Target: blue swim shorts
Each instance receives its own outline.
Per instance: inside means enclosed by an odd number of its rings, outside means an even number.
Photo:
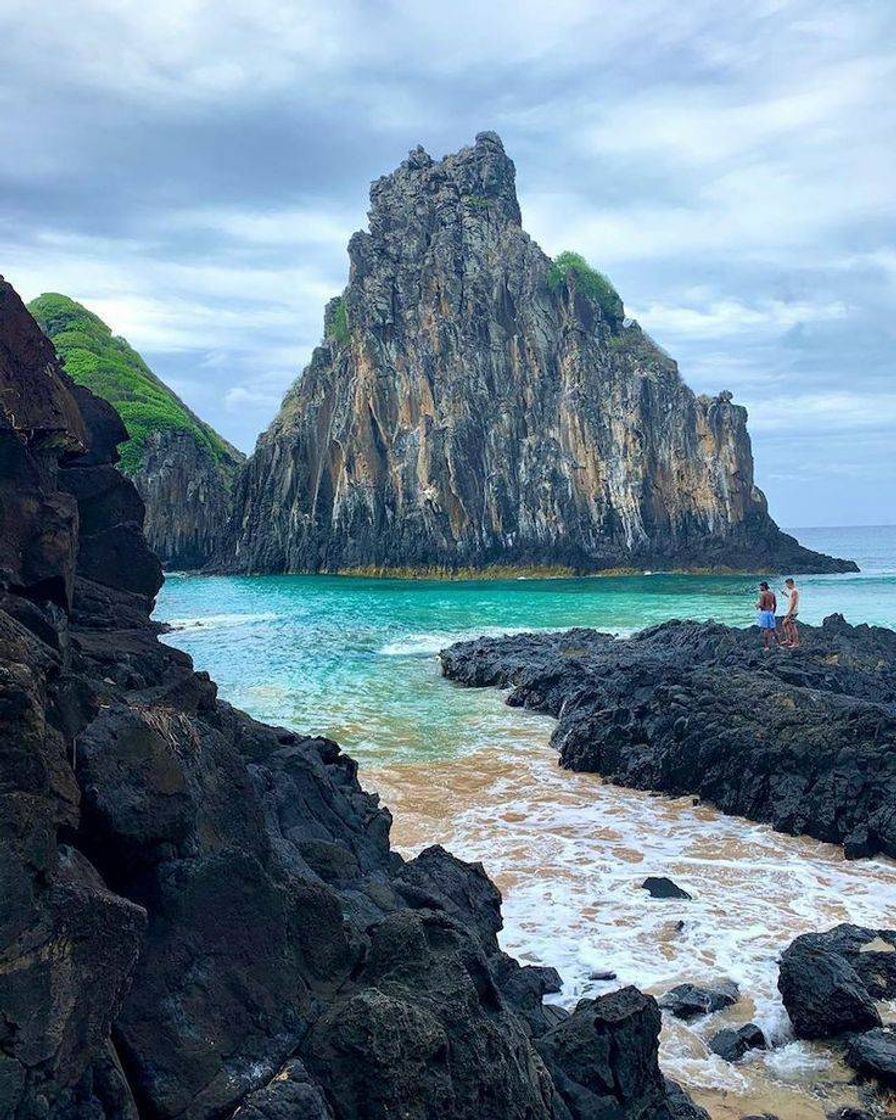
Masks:
[[[776,629],[776,618],[774,612],[770,610],[759,610],[757,616],[757,623],[760,629]]]

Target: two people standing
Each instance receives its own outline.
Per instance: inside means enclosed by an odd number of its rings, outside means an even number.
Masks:
[[[798,648],[800,644],[797,622],[799,608],[800,594],[793,578],[786,578],[785,583],[785,593],[788,603],[786,612],[782,620],[783,639],[779,641],[777,633],[777,599],[775,593],[771,591],[766,581],[760,582],[758,599],[756,604],[758,625],[762,634],[764,651],[769,652],[774,644],[786,648]]]

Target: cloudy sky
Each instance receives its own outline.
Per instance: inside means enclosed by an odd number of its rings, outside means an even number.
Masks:
[[[19,2],[0,0],[0,267],[27,300],[46,290],[64,291],[100,313],[202,417],[248,451],[321,335],[323,303],[347,281],[347,237],[365,224],[368,185],[420,141],[436,157],[470,142],[477,130],[496,129],[516,163],[524,225],[548,253],[577,249],[613,278],[631,314],[679,361],[684,378],[699,392],[728,388],[750,409],[758,478],[779,521],[787,526],[896,523],[896,243],[896,4],[891,0],[742,0],[439,1],[257,0],[227,5],[191,0],[51,0],[28,18]]]

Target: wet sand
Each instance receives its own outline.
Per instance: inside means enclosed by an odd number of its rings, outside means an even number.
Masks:
[[[744,997],[734,1008],[686,1025],[668,1018],[663,1030],[660,1059],[666,1073],[682,1082],[717,1120],[767,1112],[792,1120],[822,1120],[834,1106],[859,1103],[850,1072],[829,1046],[793,1041],[776,987],[778,954],[797,934],[847,921],[883,926],[896,906],[896,864],[883,860],[848,863],[836,847],[777,834],[766,827],[727,817],[688,799],[667,799],[604,784],[598,776],[560,771],[548,739],[554,721],[519,710],[505,709],[507,726],[499,741],[451,760],[363,768],[364,786],[378,790],[394,814],[393,841],[406,855],[440,842],[464,859],[482,861],[504,895],[502,946],[522,960],[555,966],[565,981],[558,1001],[567,1006],[630,982],[658,996],[677,983],[735,979]],[[720,1027],[756,1021],[776,1045],[733,1066],[709,1052],[707,1042]],[[648,874],[668,875],[695,896],[693,901],[652,900],[639,885]],[[588,974],[597,968],[616,971],[616,982],[591,982]]]

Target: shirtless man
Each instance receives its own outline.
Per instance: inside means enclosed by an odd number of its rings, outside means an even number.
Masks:
[[[800,593],[796,586],[793,578],[786,578],[785,583],[785,592],[788,598],[787,610],[782,620],[782,626],[784,637],[783,645],[788,648],[799,648],[800,642],[797,626],[797,621],[800,598]]]
[[[756,605],[757,613],[757,622],[763,637],[764,651],[769,653],[773,644],[777,645],[778,641],[776,629],[777,623],[775,614],[777,605],[775,594],[771,591],[767,582],[763,581],[759,585],[759,594]]]

